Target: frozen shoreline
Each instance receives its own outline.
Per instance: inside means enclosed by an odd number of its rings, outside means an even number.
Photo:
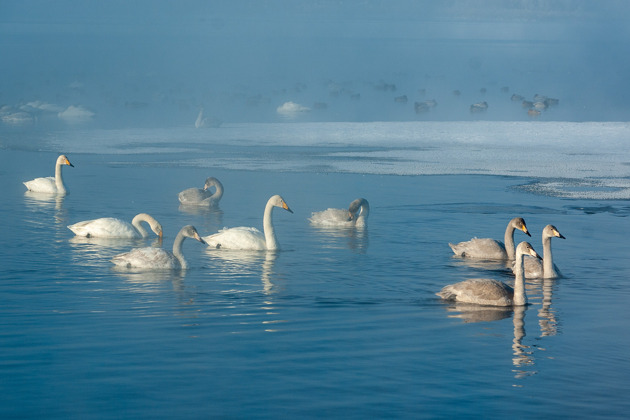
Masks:
[[[37,140],[40,150],[109,155],[181,154],[172,163],[188,166],[250,170],[357,173],[362,174],[407,175],[481,174],[486,175],[529,177],[540,180],[540,185],[532,188],[536,192],[573,198],[630,199],[630,122],[504,122],[476,121],[471,122],[384,122],[362,123],[256,123],[228,124],[212,129],[177,128],[163,129],[78,129],[48,133]]]

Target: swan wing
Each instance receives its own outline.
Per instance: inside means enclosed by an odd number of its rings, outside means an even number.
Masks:
[[[259,250],[266,250],[266,244],[264,234],[259,230],[253,227],[236,227],[234,228],[226,228],[215,234],[207,236],[203,238],[210,247],[224,249]]]
[[[503,243],[490,238],[474,238],[470,240],[456,244],[449,243],[449,245],[455,254],[462,257],[486,259],[507,259],[507,254]]]
[[[195,205],[208,204],[208,202],[203,202],[212,195],[209,191],[204,191],[203,189],[193,188],[189,188],[179,193],[178,196],[180,203],[186,205]]]
[[[112,238],[141,238],[141,236],[131,224],[122,220],[114,218],[101,218],[97,219],[79,222],[67,227],[78,236]]]
[[[57,189],[55,179],[54,177],[43,177],[39,178],[36,178],[32,180],[24,182],[24,184],[28,190],[33,192],[52,193],[56,193]]]
[[[309,220],[311,224],[315,226],[326,227],[348,227],[353,225],[353,221],[349,218],[349,211],[346,209],[341,209],[329,208],[329,209],[317,212],[313,212]]]
[[[111,261],[118,267],[152,269],[171,269],[179,267],[179,263],[175,257],[169,252],[161,248],[145,247],[147,248],[137,248],[125,253],[114,256]]]
[[[512,305],[513,289],[502,282],[490,279],[470,279],[454,284],[445,286],[437,295],[446,300],[450,300],[467,303],[496,306],[508,306]]]

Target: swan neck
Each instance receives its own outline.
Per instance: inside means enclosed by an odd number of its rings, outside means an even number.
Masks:
[[[182,252],[182,245],[185,238],[184,234],[180,231],[176,237],[174,241],[173,248],[173,254],[179,262],[182,269],[187,269],[187,263],[185,259]]]
[[[55,168],[55,182],[58,193],[65,194],[66,190],[65,186],[63,182],[62,171],[62,163],[58,162],[57,161]]]
[[[514,293],[513,300],[513,304],[518,306],[527,304],[527,298],[525,292],[524,272],[523,255],[519,253],[516,258],[515,273]]]
[[[515,257],[514,234],[515,229],[510,223],[505,231],[504,240],[505,247],[508,259],[513,260]]]
[[[140,235],[144,238],[148,237],[148,233],[146,229],[143,227],[141,223],[145,222],[149,223],[149,221],[140,214],[133,218],[131,225],[137,230]]]
[[[265,208],[263,219],[263,228],[267,250],[274,250],[278,249],[278,243],[275,235],[275,231],[272,220],[272,216],[274,205],[270,202],[268,202]]]
[[[211,195],[211,199],[214,201],[217,201],[221,199],[224,192],[223,185],[219,182],[217,182],[214,184],[216,188],[215,193]]]
[[[553,267],[553,262],[551,246],[551,237],[543,237],[543,277],[546,278],[555,277],[555,273]]]

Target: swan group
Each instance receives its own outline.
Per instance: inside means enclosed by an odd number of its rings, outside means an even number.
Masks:
[[[359,198],[351,202],[347,210],[343,209],[329,208],[329,209],[317,212],[313,212],[309,220],[312,225],[320,227],[328,227],[332,228],[343,227],[352,227],[363,228],[367,226],[367,221],[369,213],[369,202],[364,198]]]
[[[482,278],[471,279],[450,285],[445,286],[437,295],[446,300],[451,300],[459,302],[492,306],[519,306],[527,304],[527,299],[524,282],[524,273],[523,260],[525,255],[529,255],[540,259],[540,257],[528,242],[521,242],[516,249],[515,282],[513,288],[497,280]]]
[[[178,199],[182,205],[191,206],[203,206],[216,207],[223,196],[224,188],[221,182],[216,178],[212,177],[208,177],[205,182],[203,189],[195,188],[191,188],[181,191],[178,195]],[[214,192],[210,191],[212,187],[216,188]]]
[[[32,180],[24,182],[24,184],[29,191],[43,193],[63,195],[67,195],[67,190],[64,184],[62,174],[62,166],[66,165],[74,167],[65,155],[59,155],[56,161],[55,168],[55,177],[44,177],[36,178]]]
[[[448,243],[455,255],[462,257],[471,258],[497,260],[511,260],[515,259],[514,232],[517,229],[523,231],[526,235],[531,236],[526,226],[524,219],[519,216],[510,220],[505,231],[504,238],[504,243],[490,238],[474,238],[468,241],[462,242],[456,244]]]
[[[559,271],[553,262],[551,246],[551,238],[558,237],[556,238],[567,239],[552,225],[546,225],[542,232],[543,255],[542,260],[526,257],[524,260],[524,270],[526,278],[544,278],[548,279],[560,277]],[[513,268],[514,272],[516,272],[516,267]]]
[[[67,226],[76,236],[106,238],[117,238],[136,239],[148,237],[148,233],[140,223],[147,222],[151,229],[158,237],[162,238],[163,234],[163,230],[161,224],[154,218],[150,215],[145,213],[140,213],[133,218],[131,224],[125,221],[115,218],[108,217],[83,221]]]
[[[284,200],[280,195],[274,195],[268,201],[265,207],[263,218],[263,232],[253,227],[242,227],[226,228],[215,234],[210,235],[203,238],[209,247],[224,249],[251,250],[268,250],[273,251],[279,249],[279,245],[276,237],[272,219],[273,208],[278,207],[293,213]]]
[[[116,267],[149,270],[178,269],[187,269],[188,265],[182,253],[182,244],[186,238],[192,238],[204,244],[205,243],[198,233],[195,227],[191,225],[187,225],[182,228],[177,235],[174,241],[172,252],[159,248],[149,247],[137,248],[125,253],[114,256],[111,260]]]

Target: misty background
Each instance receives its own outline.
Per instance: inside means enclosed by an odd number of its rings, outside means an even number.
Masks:
[[[420,1],[191,1],[10,1],[0,0],[0,104],[4,124],[11,124],[16,112],[35,123],[56,123],[62,111],[81,111],[79,121],[102,127],[140,127],[193,126],[201,108],[209,126],[232,122],[322,121],[423,121],[468,120],[627,121],[630,114],[628,76],[630,68],[629,1],[550,0]],[[536,94],[559,100],[536,116],[529,115],[521,100],[533,101]],[[471,113],[471,104],[487,102],[488,108]]]

